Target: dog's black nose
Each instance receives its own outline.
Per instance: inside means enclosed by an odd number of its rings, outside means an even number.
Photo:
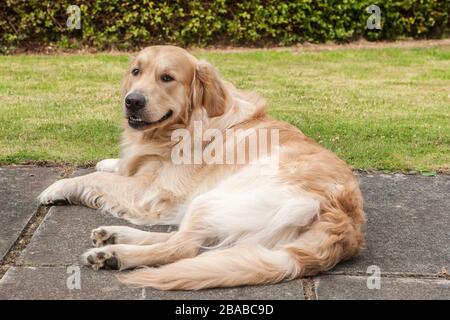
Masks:
[[[131,93],[127,95],[125,99],[125,104],[127,108],[133,111],[136,111],[144,107],[145,107],[146,101],[145,96],[139,93]]]

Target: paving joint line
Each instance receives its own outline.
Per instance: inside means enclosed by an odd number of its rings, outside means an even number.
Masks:
[[[314,278],[310,277],[302,278],[303,292],[305,300],[317,300],[317,297],[315,287],[315,283]]]
[[[18,263],[10,266],[13,266],[11,267],[28,268],[48,268],[59,267],[78,266],[82,267],[82,263],[81,262],[77,263],[73,262],[75,263],[43,263],[39,264],[27,263]]]
[[[14,164],[0,164],[1,167],[36,167],[59,168],[71,168],[75,170],[78,169],[92,169],[96,167],[96,162],[90,161],[83,163],[77,164],[63,163],[41,160],[43,161],[27,161],[22,163]],[[384,171],[380,169],[354,168],[353,167],[352,172],[360,174],[376,174],[391,175],[400,174],[408,176],[414,176],[429,177],[422,174],[418,171],[412,170],[400,170]],[[428,176],[431,178],[438,176],[450,176],[450,170],[446,169],[435,169],[436,175]]]
[[[36,211],[30,219],[14,243],[10,248],[4,257],[0,262],[0,280],[8,270],[10,266],[14,266],[17,259],[30,242],[32,237],[39,226],[44,219],[50,208],[49,206],[44,206],[40,205]]]
[[[13,244],[9,249],[5,255],[0,261],[0,281],[12,265],[13,266],[16,266],[16,261],[20,256],[23,251],[28,245],[31,241],[34,234],[45,218],[47,214],[52,206],[39,205]],[[66,178],[72,175],[75,170],[75,167],[63,167],[61,172],[59,178]]]
[[[441,279],[450,280],[450,276],[447,272],[443,270],[442,272],[436,273],[419,273],[397,272],[381,272],[380,276],[383,278],[401,278],[412,279],[416,278],[421,279]],[[326,272],[321,274],[325,276],[362,276],[367,277],[371,275],[364,272],[336,272],[332,273]]]

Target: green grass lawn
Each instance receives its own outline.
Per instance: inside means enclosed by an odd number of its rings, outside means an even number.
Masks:
[[[288,51],[200,52],[196,56],[206,59],[217,66],[223,77],[235,83],[238,87],[257,91],[267,99],[269,111],[274,117],[288,121],[339,155],[355,168],[391,170],[448,170],[450,166],[450,47],[415,49],[386,48],[380,49],[347,49],[343,50],[299,53]],[[79,164],[90,164],[100,159],[117,156],[120,131],[121,108],[119,87],[130,58],[127,54],[97,54],[91,55],[23,56],[0,56],[0,164],[24,163],[32,160]]]

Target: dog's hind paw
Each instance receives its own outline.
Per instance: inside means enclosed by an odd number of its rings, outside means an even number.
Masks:
[[[115,244],[116,242],[116,238],[115,233],[108,231],[108,227],[100,227],[95,229],[94,228],[91,232],[91,236],[90,237],[94,246],[99,247],[101,247],[110,244]]]
[[[119,260],[114,253],[107,246],[102,248],[97,248],[91,249],[85,252],[81,257],[82,263],[86,265],[91,266],[94,270],[98,270],[103,268],[107,269],[118,270],[120,269],[120,265]]]

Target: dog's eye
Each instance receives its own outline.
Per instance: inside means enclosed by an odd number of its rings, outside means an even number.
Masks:
[[[161,80],[164,82],[170,82],[174,80],[174,78],[167,74],[164,74],[161,76]]]
[[[131,73],[132,73],[133,76],[137,76],[140,72],[139,68],[134,68]]]

